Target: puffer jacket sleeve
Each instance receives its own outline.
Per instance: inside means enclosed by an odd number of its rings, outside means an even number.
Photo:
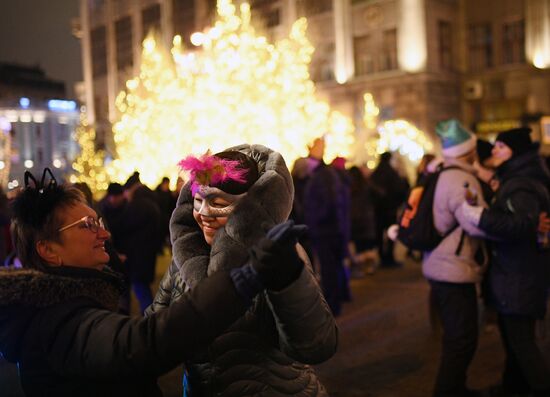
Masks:
[[[482,213],[479,226],[490,235],[495,238],[505,241],[517,241],[530,240],[535,241],[538,222],[539,213],[541,209],[538,197],[535,191],[530,191],[527,189],[516,189],[507,196],[503,198],[504,209],[502,206],[493,206]]]
[[[147,316],[151,315],[151,314],[169,306],[173,297],[173,293],[177,293],[179,295],[183,294],[183,290],[174,290],[177,280],[178,270],[173,260],[160,281],[158,290],[154,298],[153,302],[145,311],[144,315]]]
[[[318,364],[327,360],[335,354],[338,342],[338,329],[334,318],[323,296],[318,283],[313,274],[309,260],[303,248],[299,247],[299,253],[306,264],[299,278],[284,290],[267,292],[268,300],[275,318],[276,325],[279,336],[279,342],[281,350],[290,357],[305,364]]]
[[[71,304],[56,305],[44,310],[35,325],[43,330],[40,342],[47,360],[54,371],[61,375],[74,376],[83,376],[103,379],[124,376],[146,374],[158,375],[167,371],[176,366],[195,352],[209,344],[215,337],[246,312],[248,306],[240,296],[235,288],[231,278],[226,272],[220,272],[197,285],[191,292],[165,309],[144,318],[134,318],[98,308],[94,302],[89,300],[71,302]]]

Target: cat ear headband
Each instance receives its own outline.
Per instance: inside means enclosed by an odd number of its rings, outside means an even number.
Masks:
[[[17,195],[12,204],[12,208],[15,219],[26,224],[34,226],[41,226],[47,217],[57,205],[64,193],[63,189],[59,186],[52,172],[49,168],[45,168],[39,182],[31,172],[26,171],[24,175],[24,189]]]

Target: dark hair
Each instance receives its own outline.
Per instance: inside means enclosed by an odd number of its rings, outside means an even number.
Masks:
[[[110,195],[120,195],[124,193],[124,189],[121,184],[120,184],[116,182],[113,182],[108,185],[107,194]]]
[[[216,157],[229,160],[237,161],[241,164],[239,168],[247,170],[246,175],[244,175],[245,183],[241,183],[230,179],[224,181],[217,184],[211,184],[210,186],[218,188],[227,193],[235,195],[245,193],[256,181],[259,177],[259,173],[257,163],[249,156],[241,152],[235,151],[226,151],[215,154]]]
[[[58,185],[53,177],[47,185],[44,184],[45,169],[41,184],[29,173],[25,173],[25,188],[16,196],[11,205],[13,214],[11,229],[15,248],[18,256],[23,266],[43,270],[47,266],[36,250],[36,243],[42,240],[60,241],[60,236],[58,230],[61,226],[60,214],[62,209],[80,203],[86,203],[83,193],[75,187],[63,185]],[[29,183],[28,179],[32,179],[34,184]]]

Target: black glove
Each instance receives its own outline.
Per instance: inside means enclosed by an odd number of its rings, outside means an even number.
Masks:
[[[296,244],[298,240],[308,228],[304,225],[295,225],[294,221],[290,220],[275,226],[269,230],[265,238],[263,238],[254,246],[250,250],[251,265],[258,274],[259,278],[267,289],[278,291],[283,289],[289,285],[299,277],[303,268],[303,263],[296,250]]]

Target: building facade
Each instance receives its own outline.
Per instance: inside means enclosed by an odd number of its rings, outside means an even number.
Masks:
[[[72,163],[80,149],[74,138],[74,133],[80,121],[80,110],[75,101],[65,99],[65,83],[49,79],[40,67],[32,67],[10,64],[0,64],[0,186],[4,189],[16,188],[22,184],[24,172],[28,170],[36,174],[41,173],[45,167],[51,168],[56,177],[61,178],[72,172]]]
[[[550,0],[342,0],[250,0],[254,20],[261,24],[269,39],[276,40],[286,35],[293,21],[302,15],[308,18],[308,37],[316,48],[310,68],[310,74],[317,86],[318,93],[336,109],[351,117],[357,126],[362,124],[364,92],[371,92],[381,110],[380,119],[404,119],[431,134],[437,121],[455,116],[478,133],[489,136],[502,129],[528,123],[544,143],[550,143],[550,125],[545,135],[545,116],[550,116]],[[216,0],[81,0],[80,32],[82,44],[86,100],[90,122],[95,123],[101,143],[110,144],[110,123],[116,120],[115,98],[128,79],[138,74],[142,40],[151,29],[157,30],[168,49],[177,33],[187,42],[191,34],[211,24],[215,15]]]

